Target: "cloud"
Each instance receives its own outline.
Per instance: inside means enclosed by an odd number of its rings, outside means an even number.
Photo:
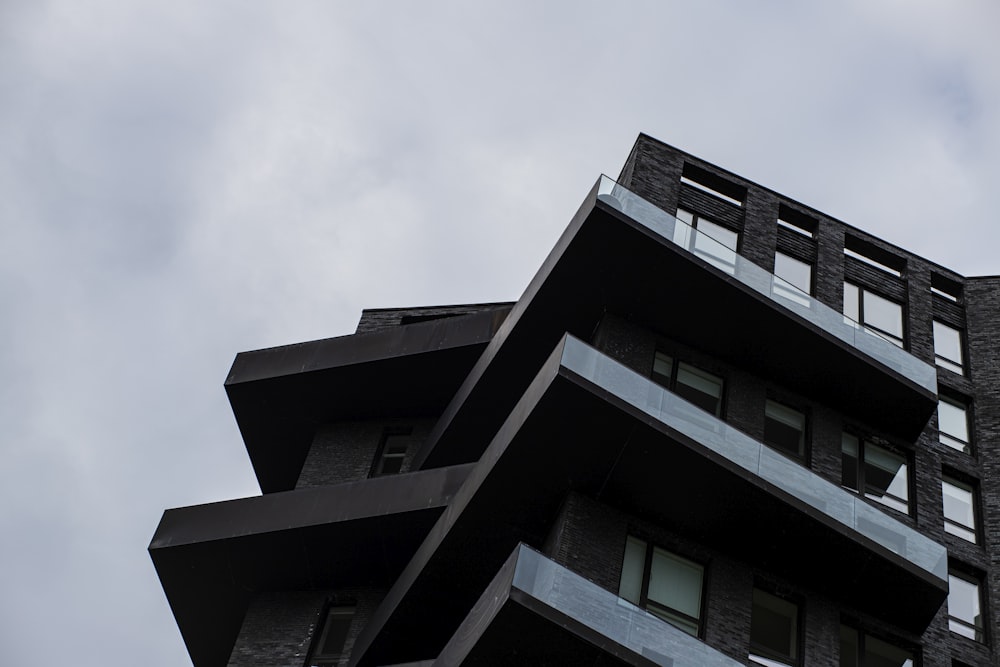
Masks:
[[[81,665],[184,664],[187,658],[144,549],[163,508],[253,494],[257,489],[221,385],[235,352],[351,332],[362,307],[501,300],[517,298],[600,172],[616,175],[637,133],[642,130],[967,274],[996,273],[990,190],[999,175],[997,9],[986,2],[961,4],[861,2],[832,6],[773,3],[394,3],[5,2],[0,8],[0,278],[0,420],[3,424],[0,527],[9,538],[0,579],[0,663],[32,665],[53,654],[72,654]],[[52,616],[75,621],[52,631]]]

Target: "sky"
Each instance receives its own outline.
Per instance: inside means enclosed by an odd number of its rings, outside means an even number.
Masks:
[[[222,386],[236,352],[352,333],[363,308],[514,300],[519,296],[600,173],[616,176],[641,131],[969,276],[999,274],[995,189],[1000,175],[1000,4],[909,0],[634,2],[328,2],[67,0],[0,0],[0,537],[0,665],[39,665],[68,660],[83,666],[191,664],[146,550],[163,510],[260,493]]]

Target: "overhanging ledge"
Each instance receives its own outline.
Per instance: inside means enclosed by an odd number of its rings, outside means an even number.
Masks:
[[[469,473],[471,466],[454,467],[371,479],[165,511],[148,550],[195,667],[225,667],[251,597],[258,591],[320,589],[371,583],[387,586],[397,576]]]
[[[511,304],[488,304],[482,312],[402,326],[383,331],[339,337],[248,352],[238,353],[224,385],[262,491],[268,493],[293,489],[318,425],[344,419],[435,416],[440,414],[510,310]]]
[[[936,371],[929,364],[844,320],[845,316],[803,293],[786,299],[790,287],[762,268],[733,253],[731,271],[705,259],[705,235],[693,230],[678,234],[678,220],[603,176],[590,192],[534,278],[462,384],[414,463],[424,468],[476,460],[483,450],[470,445],[474,435],[494,434],[551,350],[565,332],[589,340],[603,313],[611,312],[808,396],[882,432],[914,442],[936,408]]]

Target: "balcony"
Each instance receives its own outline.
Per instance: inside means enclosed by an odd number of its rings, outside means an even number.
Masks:
[[[947,553],[945,548],[859,498],[820,477],[576,339],[566,335],[544,363],[445,512],[407,566],[357,643],[354,665],[375,665],[436,656],[517,542],[541,545],[564,497],[574,490],[649,520],[763,570],[773,572],[842,604],[918,633],[923,633],[947,595]],[[404,645],[420,655],[395,654]]]
[[[510,310],[510,304],[495,304],[482,312],[402,326],[379,332],[351,335],[241,353],[236,358],[224,385],[263,493],[293,490],[318,426],[343,419],[439,416]]]
[[[262,591],[314,589],[373,584],[388,586],[399,574],[470,472],[470,465],[420,472],[168,510],[164,513],[148,550],[195,667],[225,666],[252,597]]]
[[[486,664],[546,664],[659,665],[663,667],[738,667],[742,664],[713,649],[697,639],[592,583],[522,544],[516,547],[434,663],[434,667],[453,667]]]
[[[587,340],[605,312],[615,313],[750,372],[765,377],[891,435],[914,442],[936,407],[936,375],[933,367],[845,319],[842,314],[799,291],[709,237],[679,221],[604,176],[598,182],[449,405],[416,463],[423,468],[476,460],[483,450],[470,443],[485,430],[494,434],[551,349],[565,332]]]

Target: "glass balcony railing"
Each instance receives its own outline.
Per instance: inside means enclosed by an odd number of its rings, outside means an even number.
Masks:
[[[785,492],[848,529],[881,546],[944,582],[947,578],[947,553],[944,547],[872,506],[862,499],[823,479],[811,471],[681,398],[575,338],[566,336],[561,362],[568,369],[725,459]]]
[[[511,558],[515,560],[511,586],[605,638],[646,658],[655,664],[665,667],[739,667],[740,663],[728,657],[699,640],[578,575],[522,544]]]
[[[666,240],[684,249],[778,304],[931,392],[936,393],[936,369],[873,332],[738,254],[735,249],[677,219],[606,176],[601,176],[598,188],[598,199],[631,218]]]

